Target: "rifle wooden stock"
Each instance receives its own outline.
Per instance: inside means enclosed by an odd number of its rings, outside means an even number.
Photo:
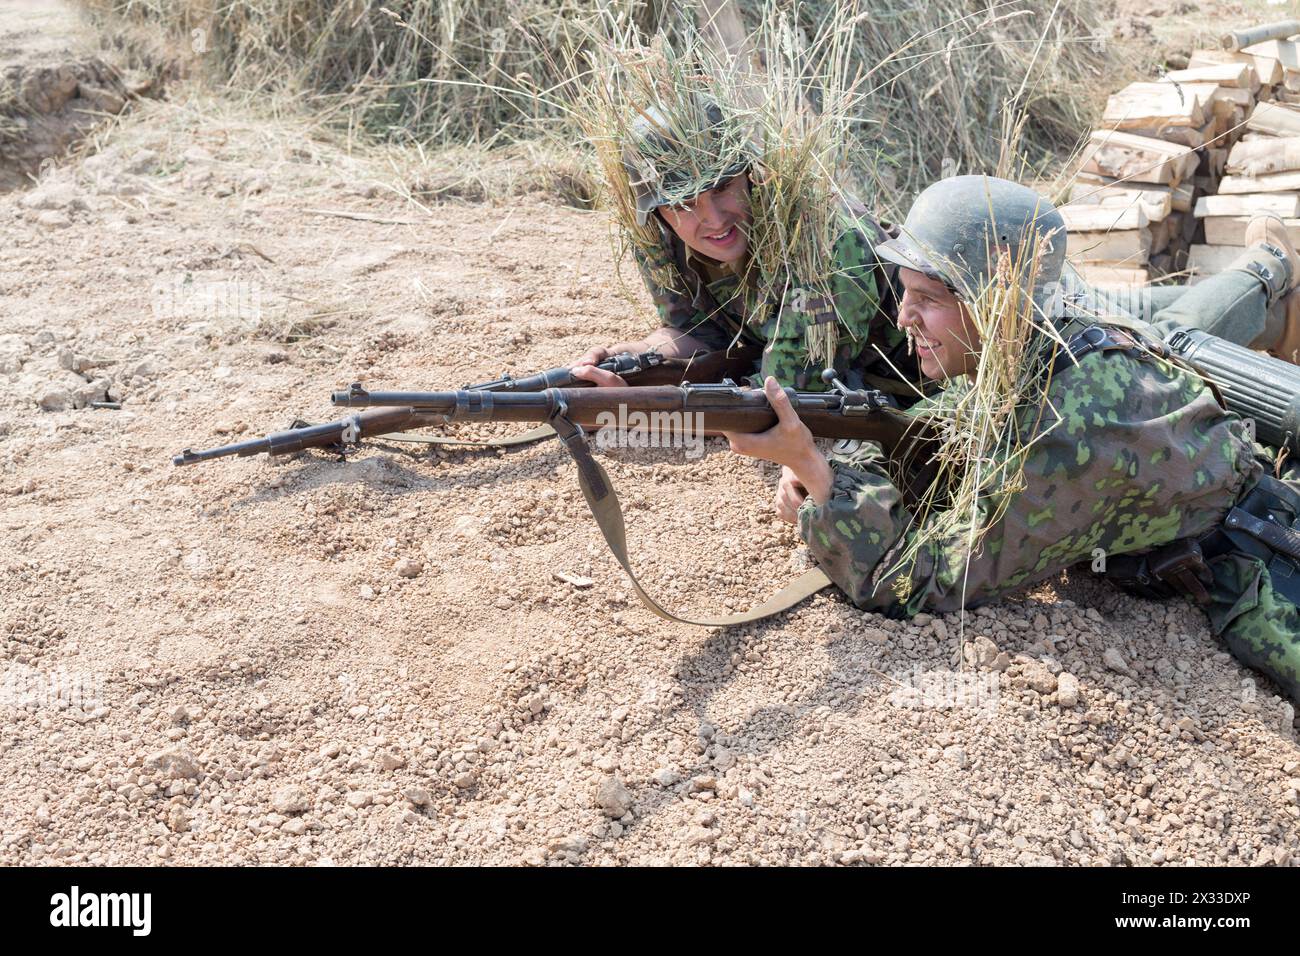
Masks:
[[[235,456],[244,457],[264,453],[271,455],[287,454],[311,448],[325,448],[349,444],[361,439],[418,428],[440,425],[446,421],[444,416],[407,407],[380,407],[335,421],[317,425],[305,425],[273,433],[265,437],[231,444],[197,452],[188,448],[172,459],[175,465],[191,464],[222,457]]]

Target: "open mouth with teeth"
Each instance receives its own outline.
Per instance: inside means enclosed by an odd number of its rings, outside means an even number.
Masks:
[[[928,340],[921,337],[913,330],[909,330],[908,334],[911,340],[912,347],[917,353],[926,352],[932,352],[939,348],[940,344],[936,341]]]
[[[738,237],[739,232],[734,224],[723,232],[718,234],[705,236],[710,242],[721,245],[726,245]]]

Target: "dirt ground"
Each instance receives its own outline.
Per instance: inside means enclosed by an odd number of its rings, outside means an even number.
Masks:
[[[621,295],[602,216],[532,200],[419,210],[389,194],[390,169],[310,139],[300,124],[259,119],[178,90],[171,101],[141,103],[33,188],[0,196],[0,639],[1,864],[649,864],[1298,864],[1300,761],[1294,708],[1225,653],[1193,606],[1135,601],[1084,575],[1060,579],[965,615],[899,622],[860,612],[829,590],[776,620],[727,632],[666,624],[639,606],[587,514],[568,459],[554,443],[503,454],[372,443],[345,462],[319,453],[172,467],[170,455],[332,417],[327,393],[357,379],[373,387],[435,388],[548,367],[652,322],[645,294]],[[752,605],[805,566],[798,538],[770,509],[776,473],[711,441],[702,460],[671,450],[601,452],[626,504],[633,557],[648,587],[677,609],[707,613]],[[395,224],[344,218],[318,209],[400,220]]]

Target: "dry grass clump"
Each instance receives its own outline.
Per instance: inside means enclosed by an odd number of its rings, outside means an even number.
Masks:
[[[846,4],[810,38],[802,36],[792,20],[771,3],[752,42],[766,54],[761,74],[689,23],[678,23],[673,37],[661,32],[647,42],[615,20],[605,21],[603,34],[593,35],[580,62],[571,62],[569,72],[578,78],[571,112],[591,146],[620,247],[634,246],[662,285],[673,289],[681,282],[665,253],[657,220],[637,223],[634,183],[652,191],[661,206],[682,203],[743,170],[749,174],[751,215],[747,259],[740,268],[746,315],[762,320],[768,303],[787,303],[796,298],[830,300],[835,267],[832,248],[846,227],[843,188],[854,140],[847,134],[858,108],[859,93],[848,54],[856,27],[864,20],[859,4]],[[808,326],[806,337],[811,361],[830,365],[842,330],[829,306]],[[795,301],[796,311],[820,311]]]
[[[764,19],[758,35],[758,47],[765,52],[766,80],[754,112],[766,148],[754,186],[755,198],[751,257],[759,271],[758,290],[780,301],[789,297],[791,277],[797,277],[805,294],[831,300],[834,245],[845,228],[844,209],[849,198],[843,191],[844,183],[876,180],[871,154],[856,148],[860,142],[852,134],[857,118],[866,108],[862,74],[855,69],[852,53],[860,29],[869,28],[869,15],[860,4],[845,4],[837,8],[808,40],[789,21],[773,14]],[[805,333],[810,361],[825,366],[832,364],[840,333],[832,311],[823,309]]]
[[[586,157],[549,139],[521,140],[492,150],[476,144],[452,145],[436,151],[412,150],[401,147],[377,151],[378,157],[390,167],[393,191],[417,205],[449,201],[478,203],[536,194],[541,194],[575,208],[588,210],[595,207],[599,190]]]
[[[642,7],[638,4],[588,0],[398,0],[387,3],[372,0],[82,0],[82,5],[99,14],[159,25],[188,44],[198,63],[216,79],[247,92],[300,97],[309,108],[334,115],[341,124],[391,139],[439,146],[527,135],[530,123],[557,115],[531,91],[551,87],[558,78],[548,69],[548,52],[574,44],[581,25],[606,7]]]
[[[5,156],[9,149],[21,144],[26,138],[28,119],[32,112],[30,107],[10,77],[0,76],[0,156]]]
[[[612,18],[644,40],[662,27],[675,43],[697,12],[697,4],[628,0],[312,0],[81,0],[90,10],[162,27],[185,43],[211,75],[241,90],[288,97],[351,131],[434,148],[471,143],[498,145],[535,137],[543,128],[563,137],[573,131],[556,91],[571,79],[563,51],[582,51],[591,40],[590,24]],[[853,123],[858,144],[877,154],[888,167],[880,200],[883,211],[899,216],[918,189],[944,174],[959,172],[1017,173],[1007,143],[1015,134],[1013,118],[1024,115],[1021,146],[1029,168],[1042,168],[1086,131],[1100,101],[1100,82],[1111,84],[1126,69],[1118,45],[1099,41],[1099,5],[1082,0],[873,0],[865,9],[867,18],[838,52],[852,76],[863,78]],[[771,69],[784,55],[772,55],[765,42],[808,42],[843,12],[837,0],[781,0],[776,4],[792,22],[790,37],[759,42]],[[761,35],[769,0],[737,0],[749,28]]]
[[[909,198],[939,177],[977,172],[1024,180],[1060,163],[1090,126],[1111,87],[1135,69],[1129,49],[1104,39],[1102,4],[1076,0],[872,0],[867,27],[856,32],[851,56],[870,75],[860,131],[864,144],[876,148],[893,175],[886,181]],[[836,0],[810,0],[800,6],[802,21],[809,27],[834,14]],[[889,211],[905,213],[905,203]]]

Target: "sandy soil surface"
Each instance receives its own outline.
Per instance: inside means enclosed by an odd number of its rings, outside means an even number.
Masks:
[[[651,323],[644,294],[621,295],[601,216],[530,200],[419,211],[385,196],[386,171],[312,140],[293,123],[260,121],[199,99],[141,103],[85,155],[53,169],[37,188],[0,197],[0,673],[1,863],[384,863],[1295,864],[1300,834],[1300,759],[1294,709],[1223,651],[1193,606],[1138,601],[1076,574],[966,615],[898,622],[859,612],[830,590],[776,620],[728,632],[667,625],[639,606],[587,514],[566,455],[552,443],[504,454],[373,444],[345,462],[318,453],[173,468],[169,455],[334,416],[327,393],[348,383],[428,389],[546,367]],[[626,503],[633,555],[646,584],[675,608],[706,613],[752,605],[805,566],[797,537],[769,508],[776,470],[732,455],[716,440],[698,461],[679,451],[615,450],[601,454]],[[404,221],[390,225],[312,212],[324,208]]]

